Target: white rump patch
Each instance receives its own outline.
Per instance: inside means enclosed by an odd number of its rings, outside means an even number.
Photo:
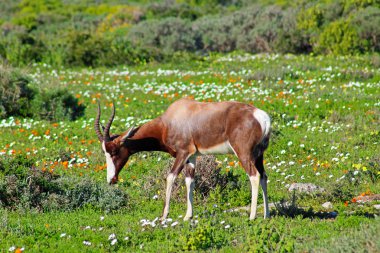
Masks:
[[[198,151],[200,153],[203,155],[212,154],[236,154],[229,141],[227,141],[220,144],[207,148],[199,148]]]
[[[115,173],[116,169],[110,154],[106,151],[105,144],[105,142],[102,143],[102,148],[104,152],[106,157],[107,171],[107,182],[110,183],[112,179],[115,175]]]
[[[262,137],[265,138],[263,137],[267,136],[270,130],[270,127],[271,123],[269,115],[265,112],[261,110],[256,108],[256,109],[253,114],[255,118],[259,123],[261,127],[263,135]]]

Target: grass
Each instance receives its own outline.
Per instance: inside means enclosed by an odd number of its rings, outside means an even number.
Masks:
[[[270,181],[268,187],[270,203],[293,198],[287,187],[294,182],[314,183],[326,189],[320,194],[296,194],[295,208],[280,212],[273,207],[271,220],[263,220],[263,208],[259,207],[258,219],[249,223],[247,211],[225,212],[230,209],[250,205],[249,181],[233,155],[216,157],[222,174],[232,173],[231,182],[223,188],[218,187],[205,198],[199,190],[195,195],[194,220],[188,223],[181,221],[186,209],[183,177],[178,195],[172,201],[170,216],[173,220],[166,227],[157,222],[143,226],[143,219],[152,221],[162,213],[165,172],[168,168],[170,156],[160,153],[143,153],[133,156],[121,173],[121,181],[116,187],[128,194],[128,204],[116,211],[89,205],[67,211],[58,210],[42,212],[32,208],[0,209],[0,252],[23,247],[27,252],[56,251],[62,252],[97,251],[113,251],[176,252],[180,250],[198,250],[227,252],[246,251],[315,252],[360,251],[377,252],[380,248],[374,237],[379,233],[379,213],[373,206],[376,202],[363,204],[355,203],[355,196],[380,193],[379,174],[380,73],[373,56],[348,57],[275,55],[256,56],[232,54],[205,58],[201,61],[159,65],[155,64],[109,69],[54,69],[47,65],[33,65],[29,71],[36,86],[46,88],[59,85],[67,87],[87,108],[84,118],[74,121],[52,122],[18,118],[10,118],[0,121],[0,159],[14,159],[22,155],[34,161],[34,168],[57,176],[91,180],[95,184],[106,184],[105,160],[93,129],[97,98],[101,100],[104,122],[109,114],[112,101],[116,106],[116,117],[111,131],[118,133],[160,115],[175,100],[187,95],[201,101],[237,100],[253,104],[271,115],[273,123],[273,132],[270,146],[265,155],[265,165]],[[334,207],[327,211],[320,205],[330,200]],[[337,218],[330,218],[328,212],[338,212]],[[0,171],[0,181],[5,178],[5,171]]]

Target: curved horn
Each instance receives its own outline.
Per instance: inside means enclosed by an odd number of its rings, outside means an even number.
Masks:
[[[112,104],[113,108],[112,113],[106,126],[104,130],[104,139],[107,143],[108,142],[112,139],[111,138],[109,133],[111,125],[115,116],[115,107],[113,102]]]
[[[100,129],[99,123],[100,119],[101,112],[100,109],[100,104],[98,100],[98,107],[97,114],[94,125],[95,131],[97,135],[100,142],[103,142],[104,139]]]

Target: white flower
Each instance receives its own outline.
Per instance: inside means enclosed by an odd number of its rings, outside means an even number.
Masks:
[[[280,153],[281,154],[285,154],[287,152],[285,150],[281,150]]]
[[[229,224],[225,226],[225,229],[229,229],[231,226]]]
[[[129,240],[129,237],[127,236],[123,239],[125,240]]]
[[[12,252],[17,248],[15,246],[11,246],[9,249],[10,252]]]
[[[179,224],[178,223],[177,221],[175,222],[174,222],[170,225],[173,227]]]
[[[117,239],[116,238],[111,241],[111,245],[115,245],[117,243]]]
[[[104,220],[104,216],[101,216],[100,219],[102,222]]]
[[[83,241],[83,244],[87,246],[90,246],[91,244],[91,242],[87,241]]]
[[[158,195],[155,195],[151,198],[155,200],[158,199]]]
[[[220,224],[224,224],[226,222],[224,220],[220,222]]]
[[[62,233],[60,236],[61,238],[66,236],[66,233]]]
[[[356,175],[360,172],[357,170],[356,170],[352,173],[355,175]]]
[[[293,144],[292,140],[291,142],[290,140],[287,145],[290,146]]]
[[[116,238],[116,235],[113,233],[109,235],[108,240],[112,240]]]

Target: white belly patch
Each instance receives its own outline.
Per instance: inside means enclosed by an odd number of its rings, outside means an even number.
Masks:
[[[207,148],[200,148],[199,147],[198,152],[203,155],[212,154],[236,154],[229,141],[227,141],[220,144]]]

